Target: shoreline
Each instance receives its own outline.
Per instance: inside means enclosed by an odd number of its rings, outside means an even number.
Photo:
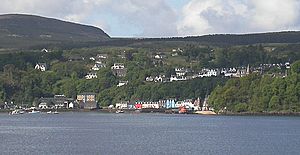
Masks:
[[[229,112],[226,112],[222,113],[218,113],[211,116],[300,116],[300,112],[243,112],[239,113]],[[170,110],[164,109],[123,109],[123,110],[125,114],[132,113],[156,113],[169,114],[173,114],[175,113],[170,113]],[[116,113],[117,109],[91,109],[93,110],[85,109],[57,109],[58,112],[89,112],[108,113]],[[12,111],[11,110],[1,109],[0,112],[0,114],[7,113],[7,114]],[[210,115],[212,114],[193,113],[189,113],[187,114],[198,115]],[[44,110],[38,110],[42,112],[55,111],[54,109],[46,109],[48,110],[42,109]]]
[[[230,112],[226,112],[224,113],[220,113],[216,115],[231,116],[300,116],[300,112],[244,112],[238,113]]]

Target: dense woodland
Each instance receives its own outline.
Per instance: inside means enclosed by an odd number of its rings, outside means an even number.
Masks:
[[[298,111],[299,99],[299,90],[298,85],[299,76],[294,72],[288,78],[280,79],[267,76],[253,75],[239,79],[230,79],[222,77],[206,78],[200,78],[187,81],[167,83],[149,83],[145,82],[145,77],[163,74],[168,76],[173,73],[175,67],[183,67],[195,69],[200,69],[204,67],[211,68],[246,66],[249,64],[253,66],[265,63],[279,63],[288,61],[293,62],[300,59],[300,51],[299,44],[261,45],[233,46],[229,47],[205,46],[192,44],[187,44],[182,47],[183,51],[179,53],[175,58],[171,56],[171,48],[134,48],[130,47],[90,48],[84,48],[68,50],[62,50],[56,49],[48,53],[37,51],[32,51],[2,54],[0,58],[0,103],[13,101],[18,104],[36,104],[41,97],[51,97],[56,94],[63,94],[69,97],[75,98],[78,93],[87,92],[96,92],[98,101],[103,106],[109,105],[121,101],[137,101],[135,100],[156,101],[160,99],[177,98],[175,99],[203,98],[213,92],[211,96],[211,103],[217,110],[227,107],[228,110],[237,111],[251,111],[282,110]],[[108,67],[97,71],[98,79],[86,80],[84,77],[93,64],[88,58],[98,53],[108,53],[111,57],[106,63]],[[116,62],[124,62],[127,69],[127,77],[120,78],[113,75],[110,67]],[[273,83],[279,87],[284,87],[281,94],[275,93],[269,95],[267,100],[261,96],[252,97],[256,94],[261,95],[263,94],[255,89],[273,89]],[[150,55],[158,52],[166,55],[164,63],[154,64],[153,59]],[[49,70],[42,72],[34,69],[34,65],[39,62],[46,62],[49,66]],[[86,57],[85,61],[68,61],[68,57],[74,55]],[[117,52],[127,50],[126,59],[116,58]],[[119,80],[129,80],[128,85],[121,87],[117,87]],[[262,83],[271,84],[265,88],[248,88],[260,85],[263,86]],[[265,109],[261,110],[253,109],[261,107],[253,106],[254,103],[260,105],[264,105]],[[271,109],[267,105],[272,101],[271,105],[276,104],[275,108]],[[287,92],[290,92],[291,97],[286,98]],[[244,87],[240,90],[239,83]],[[288,108],[285,103],[289,103]],[[289,86],[291,82],[293,85]]]
[[[238,79],[232,79],[228,80],[224,86],[219,86],[215,88],[210,97],[209,103],[218,111],[243,112],[276,112],[280,111],[287,112],[300,112],[300,61],[296,61],[292,66],[291,70],[289,70],[288,77],[284,78],[279,77],[275,78],[267,75],[263,76],[255,74],[245,77]]]

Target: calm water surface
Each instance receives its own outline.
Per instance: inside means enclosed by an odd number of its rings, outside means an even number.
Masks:
[[[275,117],[241,116],[211,116],[189,115],[146,114],[112,114],[90,113],[62,113],[58,115],[40,114],[27,114],[10,116],[6,114],[0,114],[0,154],[99,154],[103,155],[116,154],[129,155],[134,154],[138,155],[143,154],[166,154],[170,155],[193,154],[210,154],[251,155],[260,154],[267,155],[300,154],[300,117]]]

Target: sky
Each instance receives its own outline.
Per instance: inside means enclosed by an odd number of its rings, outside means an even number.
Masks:
[[[300,30],[300,0],[1,0],[0,10],[0,14],[10,14],[15,13],[30,14],[54,18],[98,27],[102,29],[112,37],[163,37],[186,36],[194,36],[210,34],[231,33],[235,34],[264,32],[285,31]]]

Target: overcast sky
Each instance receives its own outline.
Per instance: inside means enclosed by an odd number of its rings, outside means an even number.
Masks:
[[[1,0],[0,9],[0,14],[17,13],[24,13],[56,18],[69,21],[96,26],[101,28],[111,36],[134,37],[160,37],[198,35],[222,33],[243,33],[290,30],[300,30],[300,0]]]

